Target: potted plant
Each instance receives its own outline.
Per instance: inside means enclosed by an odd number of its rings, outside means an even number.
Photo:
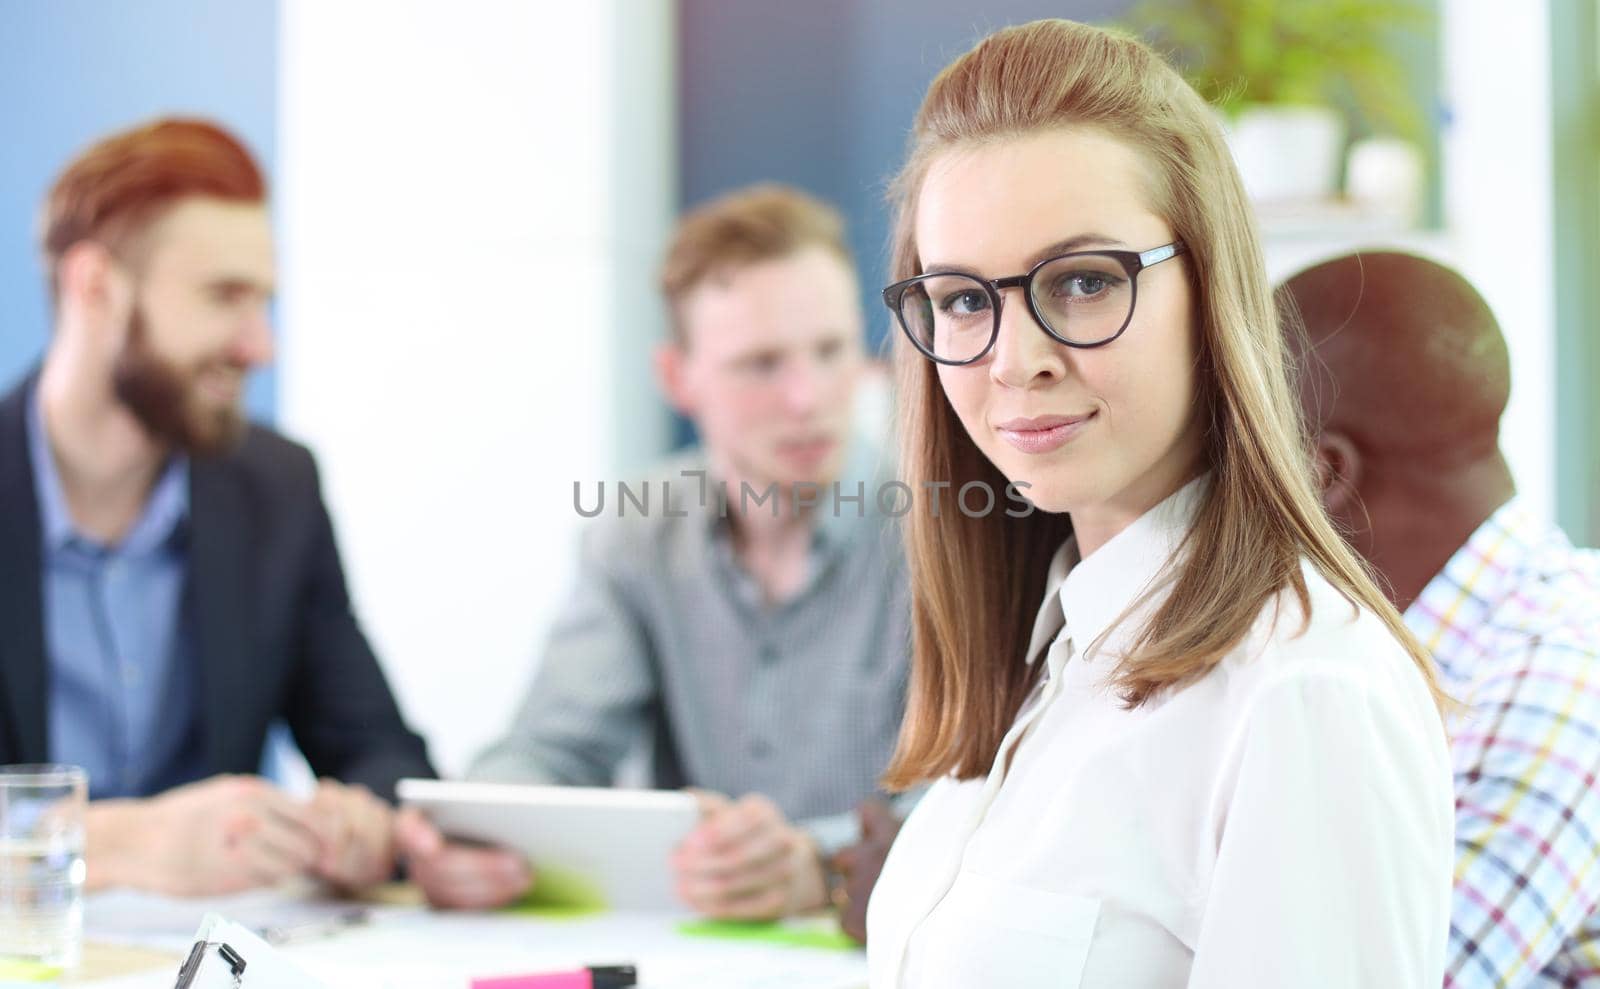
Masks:
[[[1194,87],[1224,114],[1230,143],[1249,194],[1258,202],[1333,198],[1348,129],[1344,107],[1359,113],[1374,129],[1417,142],[1423,131],[1422,114],[1407,90],[1404,67],[1392,44],[1396,30],[1419,28],[1429,22],[1425,10],[1409,0],[1144,0],[1131,11],[1123,25],[1144,37],[1174,60]]]

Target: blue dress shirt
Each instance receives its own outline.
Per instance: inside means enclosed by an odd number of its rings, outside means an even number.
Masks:
[[[148,796],[204,775],[196,696],[192,637],[183,620],[183,595],[187,569],[188,461],[175,456],[160,475],[136,524],[117,545],[105,545],[79,532],[71,518],[35,391],[27,406],[28,441],[42,528],[41,573],[45,639],[49,671],[49,748],[51,760],[81,766],[87,771],[91,798]]]

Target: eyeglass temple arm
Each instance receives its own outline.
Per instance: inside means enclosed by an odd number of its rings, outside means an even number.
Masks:
[[[1180,241],[1143,252],[1138,255],[1141,267],[1148,267],[1166,260],[1186,251],[1186,247]]]

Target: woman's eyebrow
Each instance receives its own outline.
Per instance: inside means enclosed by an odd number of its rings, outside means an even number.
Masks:
[[[1080,234],[1055,242],[1036,251],[1028,257],[1025,267],[1030,269],[1041,261],[1056,256],[1096,247],[1115,248],[1127,248],[1126,242],[1100,233],[1090,232]],[[981,277],[980,273],[971,266],[955,263],[930,262],[923,266],[923,272],[944,272],[966,274]]]
[[[1102,234],[1091,232],[1077,235],[1047,246],[1035,252],[1028,258],[1026,263],[1029,268],[1048,258],[1081,250],[1096,248],[1126,248],[1127,244],[1119,239]]]

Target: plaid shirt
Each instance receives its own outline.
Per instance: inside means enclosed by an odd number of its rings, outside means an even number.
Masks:
[[[1480,527],[1406,612],[1406,622],[1435,658],[1446,689],[1466,707],[1450,727],[1457,795],[1457,863],[1446,987],[1600,986],[1600,792],[1595,785],[1600,769],[1600,553],[1575,549],[1560,531],[1540,523],[1514,498]]]

